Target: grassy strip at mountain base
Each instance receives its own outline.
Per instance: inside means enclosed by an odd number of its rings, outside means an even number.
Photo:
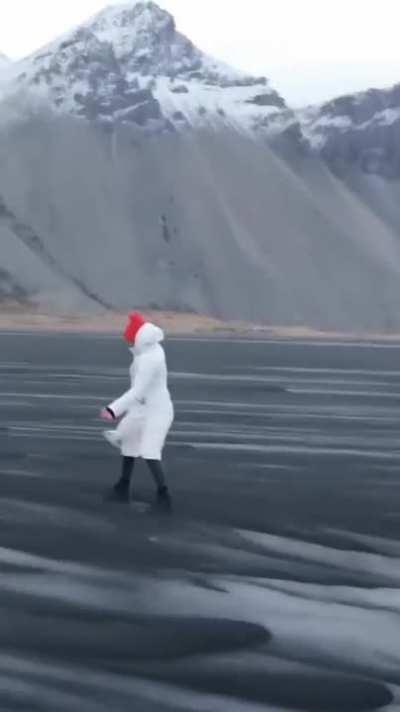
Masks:
[[[190,313],[145,309],[140,310],[149,321],[156,323],[170,335],[241,336],[252,338],[317,339],[358,340],[363,341],[375,340],[393,342],[400,342],[400,332],[338,332],[326,330],[319,330],[303,325],[286,326],[248,323],[236,321],[225,321],[209,316]],[[105,311],[88,314],[47,312],[31,305],[25,307],[19,303],[3,302],[0,306],[0,331],[48,331],[72,333],[115,334],[121,333],[126,325],[127,313]]]

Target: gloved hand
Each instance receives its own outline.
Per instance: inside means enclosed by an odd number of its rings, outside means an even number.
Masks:
[[[100,411],[100,418],[108,422],[112,422],[116,419],[114,415],[111,410],[106,407]]]

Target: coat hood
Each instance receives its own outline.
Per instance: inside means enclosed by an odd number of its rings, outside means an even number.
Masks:
[[[135,345],[131,350],[135,354],[141,353],[146,350],[160,343],[164,340],[164,333],[161,328],[147,321],[139,330],[136,336]]]

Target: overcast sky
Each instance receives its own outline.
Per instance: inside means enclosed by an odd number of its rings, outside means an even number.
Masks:
[[[400,81],[400,52],[399,48],[400,0],[159,0],[158,4],[174,14],[180,30],[202,49],[235,66],[254,73],[267,75],[273,84],[291,104],[300,105],[324,100],[337,95],[374,86],[388,86]],[[0,51],[13,58],[21,57],[38,48],[107,5],[119,3],[105,0],[0,0]]]

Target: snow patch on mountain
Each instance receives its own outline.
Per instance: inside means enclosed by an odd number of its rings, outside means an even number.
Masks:
[[[400,142],[400,83],[388,89],[372,89],[352,95],[343,96],[315,107],[309,107],[296,113],[303,133],[311,145],[337,174],[343,177],[347,174],[349,168],[358,170],[363,174],[380,176],[390,180],[398,180],[400,176],[400,153],[398,149]]]
[[[372,130],[376,127],[387,127],[391,126],[400,120],[400,84],[388,89],[381,90],[373,89],[352,95],[342,96],[321,105],[308,107],[296,113],[306,135],[313,146],[318,149],[326,145],[333,134],[344,134],[348,132],[361,132]]]
[[[342,115],[336,116],[331,116],[321,113],[321,107],[317,106],[308,108],[298,112],[298,114],[303,132],[308,141],[313,149],[318,151],[323,148],[328,139],[328,135],[329,131],[344,132],[353,126],[350,117]]]

